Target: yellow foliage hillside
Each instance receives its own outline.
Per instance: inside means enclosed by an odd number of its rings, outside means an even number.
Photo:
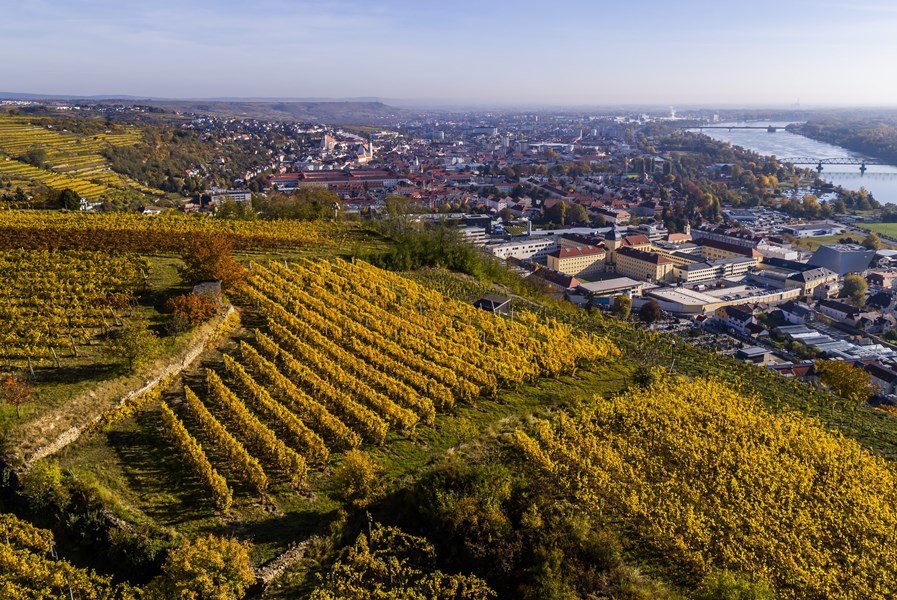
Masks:
[[[562,413],[556,422],[537,421],[531,433],[517,432],[518,444],[549,483],[588,509],[616,519],[685,580],[697,582],[715,569],[738,570],[772,583],[783,598],[867,599],[897,597],[897,561],[893,561],[893,549],[897,547],[897,474],[891,464],[864,451],[858,444],[822,428],[816,421],[794,414],[771,414],[756,399],[748,398],[715,381],[696,380],[685,382],[662,382],[647,390],[635,390],[609,400],[596,398],[594,407],[574,417]]]

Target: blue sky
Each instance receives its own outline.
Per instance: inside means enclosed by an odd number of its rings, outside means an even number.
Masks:
[[[69,94],[124,94],[169,97],[378,97],[524,105],[680,104],[787,105],[799,100],[802,105],[897,105],[897,4],[876,0],[843,1],[779,0],[731,1],[581,0],[530,1],[478,0],[304,1],[279,0],[229,1],[0,0],[0,91]]]

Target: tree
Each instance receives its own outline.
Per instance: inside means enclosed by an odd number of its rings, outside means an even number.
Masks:
[[[839,396],[849,401],[856,403],[864,402],[875,392],[871,382],[871,377],[868,372],[848,362],[837,360],[822,360],[815,363],[815,368],[821,381],[827,385]]]
[[[865,297],[868,287],[864,278],[857,274],[849,274],[844,277],[844,282],[842,288],[842,296],[851,298],[860,308],[865,302]]]
[[[368,454],[356,449],[351,449],[344,454],[343,462],[333,471],[332,482],[339,496],[344,500],[358,507],[363,506],[374,499],[382,492],[383,486],[382,480],[383,468],[379,463]]]
[[[129,327],[113,339],[107,350],[111,357],[126,361],[128,373],[132,373],[152,360],[160,353],[161,344],[157,335],[146,328]]]
[[[5,378],[0,386],[0,398],[7,404],[16,407],[17,418],[21,418],[21,406],[27,402],[31,402],[34,398],[34,393],[33,386],[26,380],[22,377],[17,376],[13,374],[8,374]]]
[[[662,311],[658,303],[654,299],[650,299],[644,304],[643,304],[639,311],[639,319],[646,323],[652,323],[656,321],[661,317]]]
[[[250,543],[209,535],[185,543],[168,555],[162,568],[163,574],[148,586],[148,596],[153,599],[176,598],[187,600],[235,600],[243,597],[246,591],[255,580],[255,575],[250,565],[249,558]]]
[[[59,197],[59,201],[62,207],[69,210],[79,210],[81,206],[81,199],[79,194],[69,188],[62,190]]]
[[[882,243],[880,238],[878,234],[874,231],[870,231],[866,236],[862,242],[863,246],[868,249],[877,251],[882,248]]]
[[[572,203],[567,211],[566,218],[568,223],[586,224],[590,221],[585,207],[577,203]]]
[[[566,201],[561,200],[545,210],[544,213],[545,219],[549,222],[561,225],[566,223],[567,208],[568,208]]]
[[[194,236],[185,245],[181,252],[181,257],[184,263],[184,267],[180,269],[180,274],[185,283],[192,285],[202,281],[221,281],[224,289],[231,289],[235,287],[244,279],[244,268],[233,259],[232,252],[233,244],[227,237],[216,235]]]
[[[209,299],[195,294],[185,294],[170,298],[165,305],[166,311],[173,314],[172,328],[177,332],[185,331],[191,327],[200,324],[214,315],[217,310],[216,303]]]
[[[384,527],[378,524],[373,526],[369,536],[363,533],[359,535],[354,545],[345,550],[342,557],[334,564],[327,578],[311,595],[312,600],[327,600],[369,598],[426,598],[434,600],[487,600],[496,596],[484,581],[474,576],[464,575],[449,575],[435,569],[435,549],[426,539],[409,535],[394,527]]]
[[[619,294],[613,298],[612,305],[612,313],[620,319],[627,319],[631,313],[632,301],[629,297],[623,294]]]
[[[243,202],[232,200],[224,200],[221,204],[215,214],[215,218],[234,220],[256,220],[259,216],[254,210],[252,204],[248,202]]]
[[[308,220],[317,220],[334,218],[336,213],[340,208],[340,200],[338,195],[321,186],[299,187],[292,194],[274,193],[270,194],[266,197],[253,197],[254,208],[265,218],[270,218]]]
[[[29,164],[38,168],[44,168],[48,159],[47,153],[45,149],[35,145],[24,154],[17,157],[18,160]]]
[[[103,204],[103,210],[106,212],[125,212],[135,210],[146,202],[146,198],[136,191],[132,189],[108,189],[101,197]]]

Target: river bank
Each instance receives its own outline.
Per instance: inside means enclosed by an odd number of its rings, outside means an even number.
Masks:
[[[803,157],[826,161],[841,159],[867,159],[872,158],[847,148],[813,139],[785,128],[791,124],[784,122],[762,122],[720,123],[714,125],[724,128],[696,130],[714,139],[731,143],[767,156],[775,156],[781,160],[790,158]],[[840,186],[848,190],[859,191],[864,188],[870,195],[883,204],[897,204],[897,166],[883,165],[868,165],[866,172],[861,172],[858,165],[840,164],[823,164],[822,179],[836,186]],[[746,125],[763,125],[763,129],[727,129],[723,127],[730,126],[736,127]],[[775,132],[769,132],[764,128],[770,125],[776,128]],[[814,165],[801,165],[810,168]]]

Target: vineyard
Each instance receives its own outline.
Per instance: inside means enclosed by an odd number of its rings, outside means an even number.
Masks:
[[[334,223],[314,223],[298,221],[264,221],[256,222],[216,219],[189,215],[171,214],[149,216],[132,213],[67,213],[52,211],[0,211],[0,249],[23,249],[102,250],[117,252],[133,252],[156,253],[162,251],[177,251],[193,237],[207,235],[222,235],[230,239],[236,249],[252,249],[278,247],[312,247],[316,249],[336,247],[346,239],[346,226]]]
[[[484,312],[427,289],[410,280],[365,264],[335,260],[286,265],[275,262],[251,265],[253,276],[241,293],[243,302],[253,308],[267,325],[254,333],[254,343],[240,342],[238,354],[224,355],[221,373],[209,369],[205,376],[206,401],[187,387],[183,404],[162,407],[164,429],[221,512],[231,506],[233,490],[219,473],[232,473],[264,500],[270,477],[301,486],[309,469],[327,465],[331,454],[365,444],[383,445],[392,431],[404,436],[420,425],[433,426],[438,412],[450,411],[457,402],[472,403],[482,396],[494,396],[500,388],[514,388],[542,377],[556,377],[618,354],[613,344],[602,338],[591,339],[558,322],[540,323],[530,313],[519,313],[513,322]],[[197,436],[205,439],[215,455],[227,457],[227,465],[213,466]],[[196,438],[183,423],[196,423]],[[175,410],[183,410],[186,418],[180,420]]]
[[[510,317],[476,309],[471,302],[497,290],[492,283],[434,268],[400,275],[359,260],[321,259],[344,249],[354,230],[346,225],[271,221],[248,223],[183,216],[96,215],[0,211],[1,360],[27,375],[25,359],[49,372],[79,370],[84,358],[105,352],[98,340],[133,319],[162,329],[168,317],[152,309],[174,293],[183,242],[202,235],[224,235],[240,250],[247,273],[228,298],[238,308],[234,323],[212,342],[200,341],[200,356],[157,387],[121,406],[86,397],[85,403],[105,410],[80,438],[41,460],[25,475],[19,495],[32,511],[49,506],[41,526],[53,526],[67,558],[93,552],[103,558],[85,563],[128,582],[146,581],[158,575],[164,553],[189,539],[213,533],[252,543],[251,562],[265,568],[313,538],[340,548],[364,528],[363,515],[424,532],[455,572],[477,573],[502,596],[546,597],[552,569],[569,596],[613,597],[624,589],[638,590],[634,597],[676,598],[729,576],[773,589],[782,598],[881,598],[894,596],[897,573],[886,557],[897,540],[897,474],[884,456],[893,456],[890,416],[864,407],[849,409],[829,395],[644,329],[528,297],[516,297]],[[133,592],[55,558],[48,546],[24,547],[12,532],[4,548],[0,516],[1,593],[13,597],[32,587],[51,597],[66,591],[51,568],[84,597],[124,596]],[[33,456],[40,445],[31,441],[76,402],[61,399],[34,401],[22,422],[6,407],[7,442]],[[263,597],[306,597],[337,557],[318,548],[307,562],[294,564]],[[134,557],[122,570],[103,564],[107,556]],[[372,478],[370,488],[346,487],[364,474]],[[147,285],[139,307],[129,300]]]
[[[108,161],[99,153],[106,145],[121,146],[134,145],[141,140],[142,133],[133,127],[120,132],[106,132],[88,136],[82,136],[37,123],[32,123],[23,117],[0,116],[0,153],[7,155],[0,158],[0,175],[8,177],[15,185],[29,186],[30,181],[56,189],[70,188],[85,198],[98,199],[112,188],[136,188],[145,193],[158,194],[163,192],[144,187],[110,170]],[[35,148],[42,149],[46,154],[46,168],[33,166],[15,159]]]
[[[0,513],[0,597],[11,600],[22,600],[34,598],[130,598],[134,596],[126,586],[113,585],[111,578],[98,575],[91,571],[75,567],[66,561],[55,559],[54,538],[52,532],[38,528],[9,514]]]
[[[146,261],[134,255],[112,255],[104,253],[83,251],[48,251],[9,250],[0,252],[0,350],[4,359],[59,359],[63,357],[75,357],[101,335],[122,324],[122,318],[131,312],[134,302],[133,292],[145,281],[149,267]]]
[[[609,400],[597,398],[593,407],[574,415],[561,414],[555,421],[539,420],[525,431],[517,431],[517,445],[548,487],[604,520],[616,521],[666,560],[675,577],[695,583],[715,569],[736,569],[772,583],[783,598],[883,598],[897,595],[897,568],[886,557],[897,542],[897,475],[893,466],[861,449],[858,444],[823,430],[816,421],[793,414],[772,415],[760,403],[710,379],[662,383],[651,388],[635,390]]]

